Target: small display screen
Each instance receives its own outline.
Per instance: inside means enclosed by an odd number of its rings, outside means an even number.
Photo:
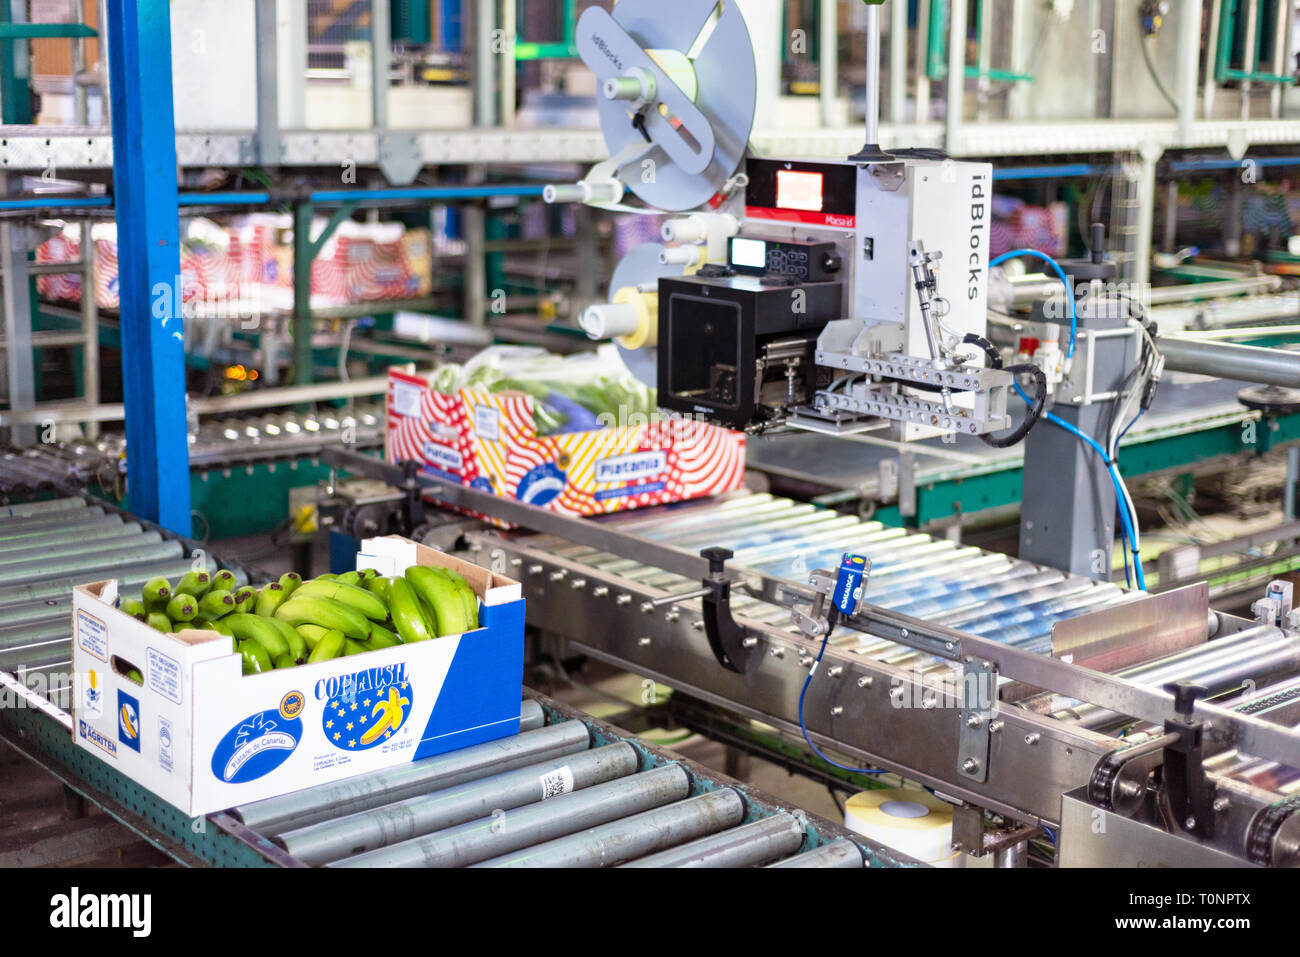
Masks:
[[[731,246],[731,261],[733,266],[758,269],[766,269],[766,241],[737,237],[732,239]]]
[[[776,176],[777,207],[783,209],[803,210],[819,212],[823,209],[823,174],[819,172],[788,170],[778,170]]]

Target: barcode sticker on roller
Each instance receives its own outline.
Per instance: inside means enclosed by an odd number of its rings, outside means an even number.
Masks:
[[[539,780],[541,787],[541,799],[543,800],[570,792],[574,786],[574,779],[570,767],[566,765],[540,776]]]

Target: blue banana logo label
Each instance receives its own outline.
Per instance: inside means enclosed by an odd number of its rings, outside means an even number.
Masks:
[[[302,737],[303,726],[300,718],[287,719],[277,707],[252,714],[227,732],[214,749],[211,765],[213,773],[220,781],[237,784],[255,780],[273,771],[286,761],[296,748]]]
[[[544,506],[557,497],[564,489],[567,482],[566,473],[554,463],[546,462],[527,472],[519,482],[516,494],[520,501],[537,506]]]
[[[397,668],[375,669],[352,676],[355,680],[325,701],[322,725],[327,740],[337,748],[350,752],[367,750],[387,741],[401,729],[409,716],[413,693],[403,665]]]
[[[118,738],[121,743],[137,752],[141,751],[140,738],[139,702],[136,698],[119,689],[118,694]]]

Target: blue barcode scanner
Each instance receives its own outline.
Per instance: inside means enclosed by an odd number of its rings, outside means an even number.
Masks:
[[[832,605],[843,615],[851,616],[856,612],[863,596],[863,581],[868,565],[865,557],[851,553],[844,553],[837,574],[836,584],[832,596]]]

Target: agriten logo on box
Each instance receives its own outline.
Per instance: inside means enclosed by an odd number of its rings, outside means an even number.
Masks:
[[[659,474],[666,468],[667,462],[666,453],[662,451],[648,451],[611,457],[597,462],[595,466],[595,479],[599,482],[610,482],[627,481],[648,478]]]

